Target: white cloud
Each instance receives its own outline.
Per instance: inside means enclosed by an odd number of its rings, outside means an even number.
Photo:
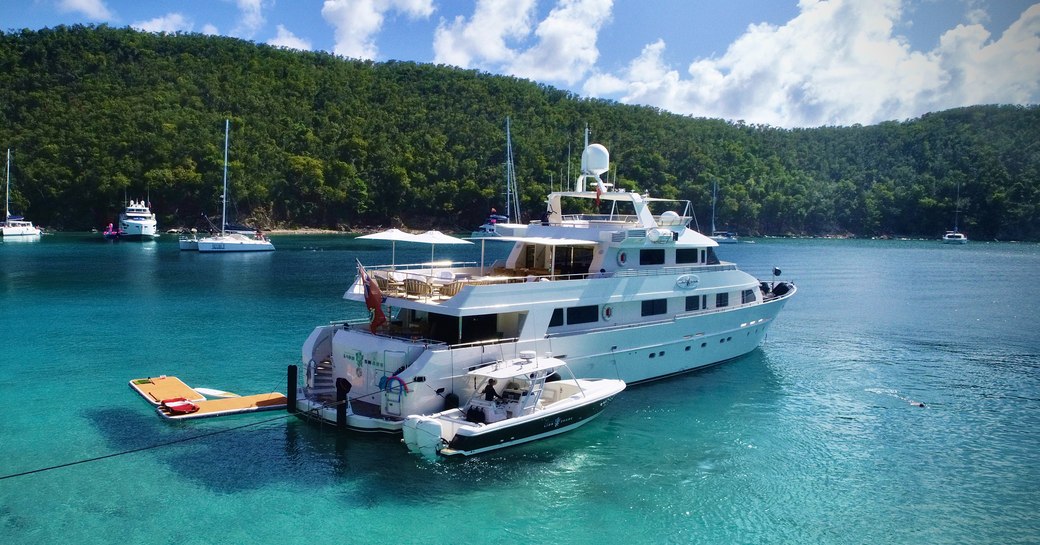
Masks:
[[[335,40],[334,53],[341,56],[368,59],[374,59],[379,53],[373,37],[381,30],[385,14],[389,12],[398,12],[412,18],[428,18],[434,11],[432,0],[325,0],[322,9],[322,17],[335,28]]]
[[[235,0],[236,5],[240,13],[240,18],[237,25],[231,31],[231,35],[248,39],[253,37],[259,29],[263,27],[265,20],[263,12],[270,2],[263,0]]]
[[[148,20],[131,23],[131,27],[148,32],[166,33],[185,32],[190,32],[194,24],[183,15],[179,13],[171,13],[166,15]]]
[[[79,13],[92,20],[108,20],[113,18],[113,14],[106,5],[103,0],[59,0],[57,6],[59,11],[64,12],[72,12]]]
[[[434,43],[435,62],[452,64],[468,68],[479,68],[542,81],[561,82],[571,85],[583,79],[595,64],[599,56],[596,39],[601,28],[610,21],[613,0],[560,0],[547,16],[532,29],[532,23],[536,10],[536,2],[532,0],[478,0],[473,16],[468,20],[460,16],[449,22],[442,21],[436,32]]]
[[[535,0],[502,1],[498,0],[478,0],[472,18],[467,22],[464,17],[457,17],[450,24],[442,20],[436,31],[433,46],[435,55],[434,62],[454,65],[465,68],[473,67],[474,63],[480,64],[510,62],[516,57],[515,52],[506,45],[506,39],[518,40],[528,36],[531,31],[531,21],[536,5]]]
[[[924,113],[967,104],[1040,102],[1040,4],[1030,8],[995,42],[981,25],[958,26],[944,34],[937,49],[926,53],[911,50],[908,41],[892,31],[903,13],[901,0],[864,3],[854,0],[801,0],[799,15],[782,26],[753,25],[719,57],[695,60],[683,75],[663,62],[664,41],[652,43],[620,74],[595,74],[584,83],[584,91],[592,95],[616,98],[624,102],[654,105],[677,113],[734,119],[780,126],[813,126],[833,124],[869,123],[918,116]],[[968,14],[975,20],[985,18],[974,10]]]
[[[557,81],[573,84],[583,79],[599,58],[599,53],[595,40],[600,30],[610,19],[613,0],[561,0],[534,32],[539,40],[534,46],[521,53],[508,68],[509,72],[518,76],[541,80]]]
[[[218,27],[212,24],[205,24],[202,28],[201,32],[206,35],[210,35],[212,36],[220,34]]]
[[[296,36],[282,25],[277,25],[277,36],[266,42],[270,45],[306,51],[312,49],[311,42]]]

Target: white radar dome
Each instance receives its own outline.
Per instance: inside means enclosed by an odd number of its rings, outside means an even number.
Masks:
[[[602,144],[590,144],[583,152],[581,158],[581,165],[583,172],[588,172],[597,175],[601,174],[609,170],[609,152]]]

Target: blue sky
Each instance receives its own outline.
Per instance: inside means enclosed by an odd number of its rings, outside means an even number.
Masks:
[[[866,124],[917,117],[927,112],[975,104],[1040,104],[1040,3],[1022,0],[323,0],[13,0],[0,4],[0,28],[6,31],[76,24],[105,24],[157,32],[190,32],[225,35],[283,47],[325,51],[351,58],[432,62],[527,78],[583,95],[658,107],[675,113],[789,127]]]

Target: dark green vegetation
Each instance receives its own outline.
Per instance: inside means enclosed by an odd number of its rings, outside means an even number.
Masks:
[[[980,106],[929,114],[919,119],[868,126],[789,130],[672,115],[655,109],[589,99],[524,80],[438,66],[401,62],[380,63],[345,60],[328,54],[292,51],[227,38],[198,35],[156,35],[125,29],[78,26],[0,34],[0,148],[12,147],[13,208],[44,226],[65,229],[95,228],[115,219],[125,198],[150,198],[163,226],[193,225],[201,212],[219,216],[223,158],[223,119],[232,119],[230,181],[238,219],[267,226],[344,228],[402,223],[410,227],[472,228],[480,223],[491,206],[502,206],[505,116],[510,116],[521,199],[527,217],[539,215],[549,186],[576,172],[585,123],[592,128],[592,139],[609,147],[618,186],[693,201],[701,229],[709,229],[712,182],[719,182],[718,226],[748,234],[828,234],[938,236],[954,222],[956,191],[960,183],[960,227],[973,239],[1040,240],[1040,107]]]

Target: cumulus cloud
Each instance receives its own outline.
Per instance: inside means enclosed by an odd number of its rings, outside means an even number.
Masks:
[[[536,5],[535,0],[517,0],[512,2],[496,0],[482,0],[477,3],[472,18],[467,21],[464,17],[457,17],[450,23],[441,21],[435,33],[434,42],[435,63],[450,64],[465,68],[472,68],[476,64],[512,62],[517,54],[506,43],[507,39],[518,40],[527,37],[531,32],[531,23]]]
[[[180,13],[171,13],[166,15],[148,20],[131,23],[131,27],[148,32],[166,33],[189,32],[192,30],[193,24],[190,20]]]
[[[237,25],[231,30],[231,34],[235,36],[247,39],[252,38],[260,28],[262,28],[265,22],[264,9],[269,6],[270,1],[260,0],[235,0],[236,5],[240,14],[240,18]]]
[[[325,0],[322,9],[322,17],[335,28],[335,40],[334,53],[347,57],[366,59],[375,59],[379,53],[374,38],[382,28],[385,15],[390,12],[401,13],[412,18],[428,18],[434,11],[432,0]]]
[[[288,30],[282,25],[277,25],[277,36],[267,41],[267,44],[275,46],[288,48],[306,51],[312,48],[310,42],[304,39],[298,37]]]
[[[782,26],[764,24],[752,25],[720,57],[694,60],[683,74],[663,62],[664,41],[652,43],[619,74],[598,73],[587,79],[583,89],[589,95],[616,98],[624,102],[654,105],[670,111],[698,116],[738,119],[780,126],[811,126],[876,122],[917,116],[927,112],[966,104],[1040,102],[1040,5],[1032,6],[995,42],[981,24],[961,25],[944,33],[936,50],[927,53],[912,50],[907,40],[893,32],[903,13],[901,0],[865,3],[854,0],[801,0],[799,15]],[[970,20],[985,19],[973,9]]]
[[[79,13],[88,18],[94,20],[108,20],[113,18],[113,14],[106,5],[103,0],[60,0],[57,4],[59,11],[69,13]]]
[[[434,44],[435,62],[447,63],[469,68],[480,68],[543,81],[573,84],[584,78],[598,60],[599,54],[595,39],[602,27],[610,21],[613,0],[560,0],[547,16],[532,27],[536,4],[533,0],[519,0],[512,2],[497,0],[479,0],[473,15],[469,20],[459,17],[450,22],[442,21],[436,32]]]

